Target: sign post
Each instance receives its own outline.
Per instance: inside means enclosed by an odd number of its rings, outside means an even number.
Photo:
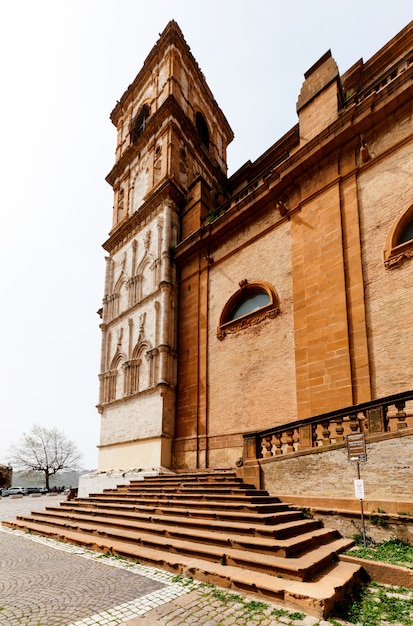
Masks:
[[[357,462],[357,479],[354,479],[355,497],[360,500],[363,544],[366,548],[366,536],[363,506],[364,492],[364,482],[360,476],[360,462],[366,462],[367,460],[365,433],[355,433],[347,436],[347,443],[348,455],[349,461]]]

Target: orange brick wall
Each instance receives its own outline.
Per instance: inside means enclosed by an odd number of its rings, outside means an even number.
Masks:
[[[369,339],[370,364],[373,393],[374,397],[384,396],[399,391],[411,389],[413,385],[413,363],[410,356],[413,352],[412,293],[413,277],[413,261],[408,259],[400,268],[389,270],[384,267],[383,254],[387,235],[395,220],[413,201],[413,142],[411,135],[413,124],[411,116],[401,119],[390,135],[375,137],[370,146],[373,157],[359,177],[360,221],[363,252],[363,269],[365,280],[365,292]],[[410,134],[409,140],[395,149],[398,141]]]
[[[207,194],[191,197],[198,211],[187,205],[181,217],[186,239],[178,248],[180,275],[180,293],[178,397],[174,455],[176,467],[232,467],[242,453],[242,434],[310,417],[413,388],[413,365],[410,358],[413,347],[411,287],[413,276],[413,259],[409,259],[397,269],[386,270],[383,257],[386,240],[397,219],[413,204],[413,123],[408,88],[402,85],[404,69],[391,74],[391,88],[383,81],[367,95],[377,76],[362,76],[367,91],[351,101],[341,89],[335,61],[327,55],[307,74],[298,103],[299,131],[296,142],[289,144],[288,157],[272,151],[280,148],[276,144],[253,164],[247,163],[232,179],[232,195],[223,206],[223,216],[196,231],[195,226],[208,208]],[[268,281],[279,295],[280,314],[219,337],[216,330],[225,305],[244,281]]]
[[[355,173],[353,172],[342,181],[341,188],[342,219],[343,235],[344,258],[346,277],[346,293],[348,314],[349,338],[353,392],[353,403],[356,404],[369,401],[371,397],[370,367],[368,349],[367,326],[364,293],[363,270],[361,252],[361,239],[358,211],[357,179]]]
[[[308,141],[314,137],[328,125],[334,121],[337,117],[337,86],[335,82],[322,93],[318,97],[315,106],[311,103],[300,111],[300,137],[302,142]]]
[[[208,432],[212,434],[237,432],[241,433],[252,429],[259,423],[264,428],[293,419],[296,411],[296,398],[294,380],[294,361],[290,240],[290,224],[286,222],[248,244],[247,240],[262,230],[265,223],[264,218],[258,223],[229,240],[221,251],[222,260],[212,266],[210,272],[208,376],[209,390],[209,409]],[[280,314],[273,319],[266,320],[257,325],[227,336],[222,340],[217,339],[217,328],[222,310],[229,299],[239,288],[239,282],[244,279],[250,281],[263,280],[269,282],[277,291],[280,302]],[[266,215],[268,221],[275,216]]]
[[[296,399],[294,367],[294,344],[290,244],[290,224],[286,221],[278,225],[279,215],[272,206],[257,222],[241,228],[213,252],[213,262],[209,267],[201,253],[199,263],[194,260],[182,267],[180,291],[178,397],[174,457],[176,466],[188,466],[194,461],[200,466],[222,467],[233,466],[242,453],[242,433],[255,427],[263,428],[294,419],[296,414]],[[217,329],[221,313],[227,301],[239,288],[239,282],[245,279],[249,281],[268,281],[279,295],[280,312],[277,316],[218,340]]]
[[[180,289],[180,304],[178,328],[178,398],[175,434],[176,438],[193,436],[197,434],[198,395],[199,391],[198,365],[199,361],[198,332],[198,322],[200,299],[200,287],[197,258],[191,263],[186,265],[182,275]]]
[[[297,417],[302,418],[326,412],[352,404],[352,391],[344,265],[340,204],[340,191],[338,183],[333,183],[303,204],[302,211],[292,217],[292,252],[296,374],[297,384]]]

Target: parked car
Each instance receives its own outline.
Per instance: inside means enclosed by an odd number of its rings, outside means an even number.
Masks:
[[[26,495],[35,494],[39,494],[43,493],[40,487],[25,487],[24,490],[24,494]]]
[[[19,494],[24,495],[24,489],[21,487],[10,487],[8,490],[8,495],[14,495]]]

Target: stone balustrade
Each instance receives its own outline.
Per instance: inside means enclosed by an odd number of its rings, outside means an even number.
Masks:
[[[353,433],[365,433],[367,440],[373,436],[397,431],[408,428],[413,428],[413,390],[402,393],[305,419],[275,427],[264,431],[244,434],[244,441],[243,462],[259,459],[294,453],[314,448],[346,443],[346,436]]]

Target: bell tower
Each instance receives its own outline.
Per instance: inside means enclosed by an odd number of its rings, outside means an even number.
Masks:
[[[205,204],[191,201],[192,189],[200,184],[207,190],[220,188],[227,177],[226,150],[234,135],[216,102],[177,24],[171,20],[146,59],[141,70],[111,112],[111,119],[117,130],[116,161],[107,179],[114,192],[112,227],[104,247],[106,253],[106,276],[101,321],[102,338],[99,409],[101,416],[101,431],[99,449],[99,471],[170,467],[175,425],[177,370],[178,283],[173,258],[174,247],[195,228],[199,228],[203,215],[209,210]]]

